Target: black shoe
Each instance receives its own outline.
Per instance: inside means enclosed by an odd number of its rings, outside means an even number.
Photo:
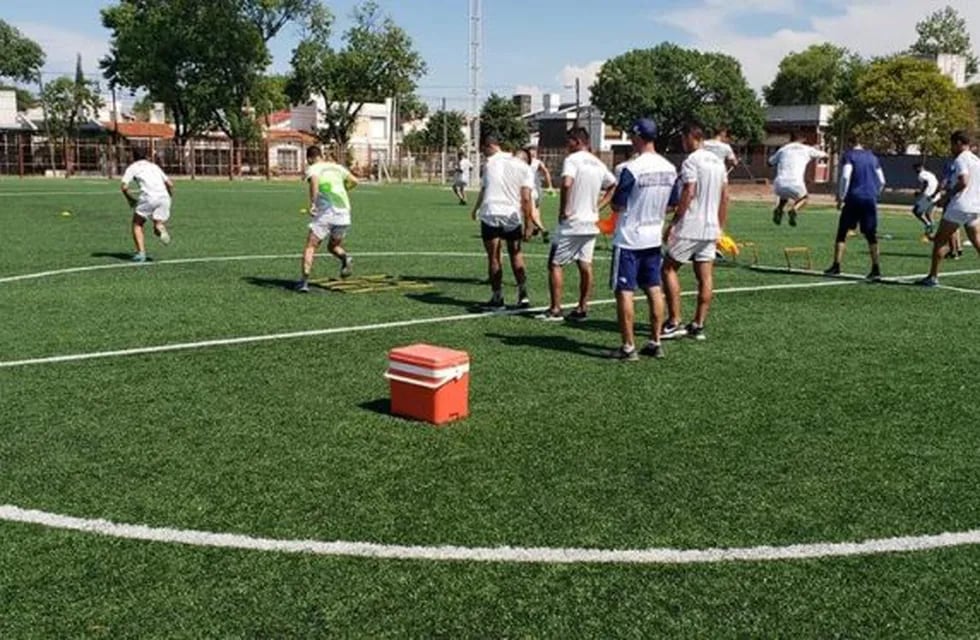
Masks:
[[[588,312],[576,309],[569,313],[566,317],[567,320],[573,322],[582,322],[588,319]]]
[[[783,210],[778,207],[773,210],[773,215],[772,219],[774,224],[779,225],[781,224],[783,215]]]
[[[797,227],[797,211],[790,209],[788,216],[788,220],[789,226],[793,227]]]
[[[700,326],[690,323],[685,328],[687,337],[699,341],[703,341],[707,339],[707,337],[703,326]]]
[[[879,265],[873,266],[871,271],[866,277],[867,280],[876,282],[881,280],[881,274]]]
[[[835,276],[840,275],[841,272],[840,265],[835,263],[830,267],[824,271],[824,275],[831,276]]]
[[[548,231],[542,229],[541,232],[542,238],[542,242],[546,244],[548,244],[550,239],[550,235]]]
[[[634,362],[639,360],[639,354],[635,348],[631,349],[628,351],[621,347],[607,353],[608,358],[624,362]]]
[[[671,322],[666,322],[662,325],[660,336],[662,340],[673,340],[687,335],[687,328]]]
[[[503,297],[502,296],[494,295],[488,302],[483,305],[483,308],[487,310],[496,311],[502,310],[506,308]]]
[[[662,345],[650,342],[639,352],[644,356],[651,357],[655,359],[665,359],[665,353]]]
[[[534,317],[540,320],[548,322],[560,322],[565,320],[565,318],[561,311],[562,310],[552,310],[550,309]]]
[[[520,309],[527,309],[531,307],[531,302],[529,297],[526,291],[521,290],[518,296],[517,307]]]

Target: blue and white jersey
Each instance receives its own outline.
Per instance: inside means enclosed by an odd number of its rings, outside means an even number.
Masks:
[[[885,177],[878,158],[872,151],[859,147],[855,147],[845,153],[842,162],[841,199],[845,201],[875,202],[885,185]]]
[[[677,170],[666,158],[654,152],[647,152],[626,163],[619,176],[619,181],[612,202],[613,209],[619,213],[613,244],[621,248],[634,250],[660,247],[662,243],[662,232],[667,208],[676,200]]]

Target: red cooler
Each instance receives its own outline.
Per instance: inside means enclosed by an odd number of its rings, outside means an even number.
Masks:
[[[391,414],[415,419],[439,425],[465,418],[468,414],[469,368],[469,353],[425,344],[416,344],[391,350],[389,354],[389,365],[385,377],[390,382]]]

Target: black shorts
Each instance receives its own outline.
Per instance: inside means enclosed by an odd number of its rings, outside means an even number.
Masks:
[[[872,241],[876,238],[877,226],[877,204],[874,200],[845,200],[839,219],[837,241],[842,243],[846,238],[847,232],[858,227],[868,240]]]
[[[488,240],[499,239],[510,241],[519,241],[523,239],[523,227],[520,225],[514,228],[508,229],[504,227],[487,225],[486,223],[481,222],[481,236],[484,241]]]

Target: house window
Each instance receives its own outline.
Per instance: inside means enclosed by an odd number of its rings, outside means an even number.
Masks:
[[[299,160],[297,148],[279,148],[277,151],[277,165],[280,171],[287,172],[299,172]]]
[[[386,119],[382,117],[371,117],[369,124],[369,137],[376,140],[387,139],[386,123]]]

